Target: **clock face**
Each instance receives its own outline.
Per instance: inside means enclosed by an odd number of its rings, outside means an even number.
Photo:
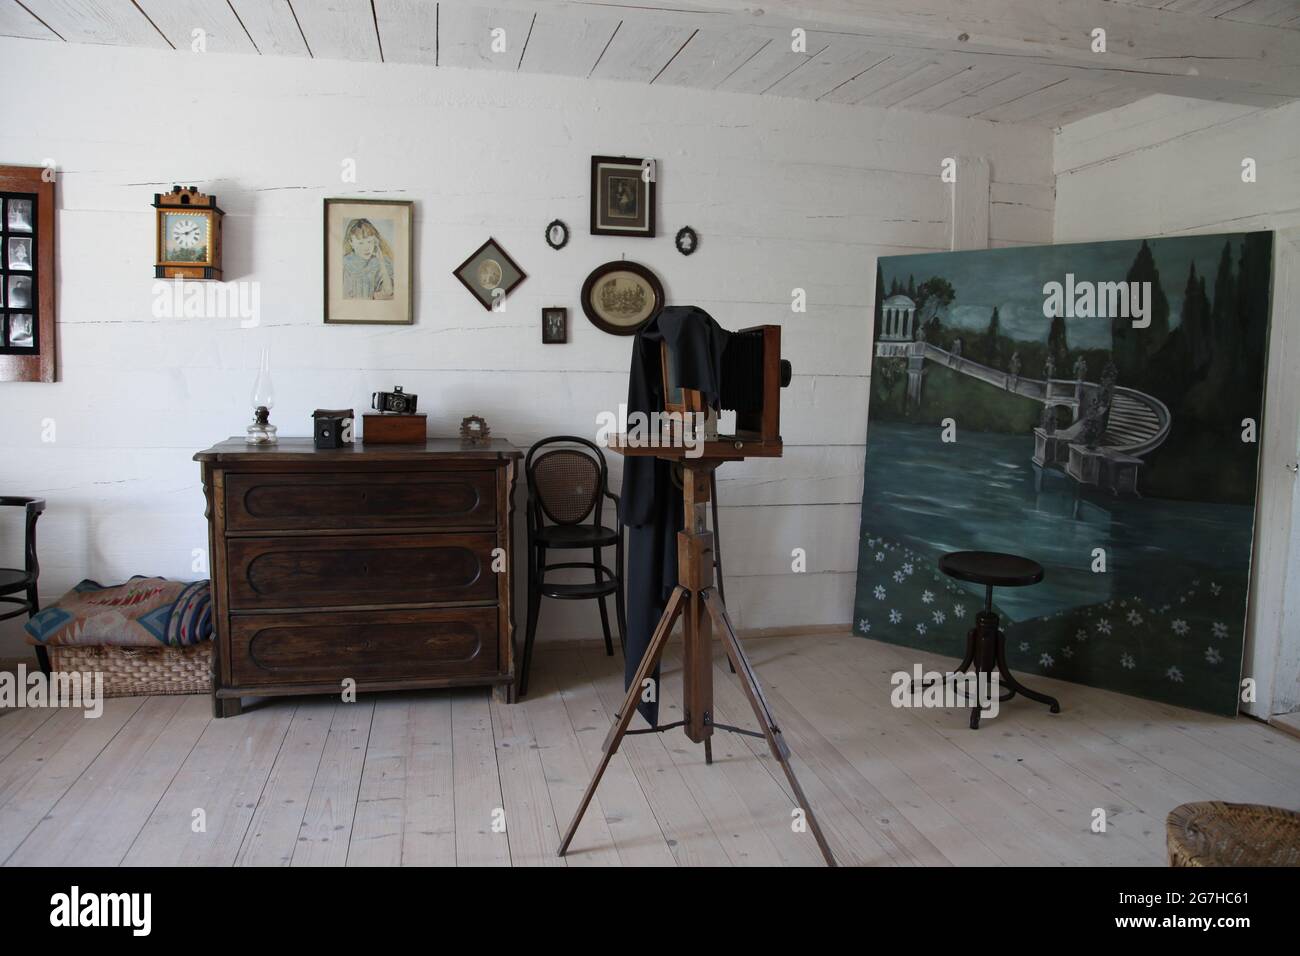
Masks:
[[[179,248],[188,249],[196,247],[200,241],[201,231],[197,222],[182,220],[177,220],[173,225],[172,233],[173,241]]]
[[[205,262],[208,257],[208,221],[206,216],[168,213],[164,218],[163,232],[164,238],[164,260],[171,262]]]

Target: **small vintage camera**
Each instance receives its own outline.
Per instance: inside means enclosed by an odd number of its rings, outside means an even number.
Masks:
[[[418,395],[405,393],[402,386],[395,386],[392,392],[375,392],[372,396],[372,408],[382,413],[407,414],[412,414],[416,412]]]
[[[314,434],[314,446],[318,449],[336,449],[354,443],[354,415],[352,409],[330,410],[319,409],[313,412]]]

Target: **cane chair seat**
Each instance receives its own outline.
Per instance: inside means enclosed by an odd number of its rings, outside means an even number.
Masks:
[[[603,526],[583,525],[550,525],[537,530],[535,537],[537,541],[549,547],[560,549],[565,548],[573,549],[597,547],[618,543],[619,531]]]

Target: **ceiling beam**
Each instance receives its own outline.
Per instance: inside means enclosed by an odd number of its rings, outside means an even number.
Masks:
[[[1075,75],[1152,92],[1260,106],[1276,105],[1300,97],[1300,32],[1103,0],[768,0],[760,8],[750,0],[492,0],[497,7],[521,6],[531,9],[601,10],[630,19],[664,19],[678,26],[717,30],[754,30],[788,43],[791,29],[848,35],[895,52],[937,55],[963,53],[1019,71],[1035,67],[1054,67]],[[1106,52],[1093,52],[1093,30],[1106,30]]]

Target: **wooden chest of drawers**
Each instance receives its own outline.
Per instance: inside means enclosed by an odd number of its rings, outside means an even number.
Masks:
[[[454,440],[428,440],[424,445],[360,445],[317,451],[311,439],[286,438],[274,446],[253,446],[232,438],[198,454],[207,504],[216,639],[213,658],[214,713],[219,717],[238,714],[243,696],[343,692],[353,680],[357,691],[492,685],[499,700],[514,701],[511,532],[512,494],[520,452],[502,440],[474,449]]]

